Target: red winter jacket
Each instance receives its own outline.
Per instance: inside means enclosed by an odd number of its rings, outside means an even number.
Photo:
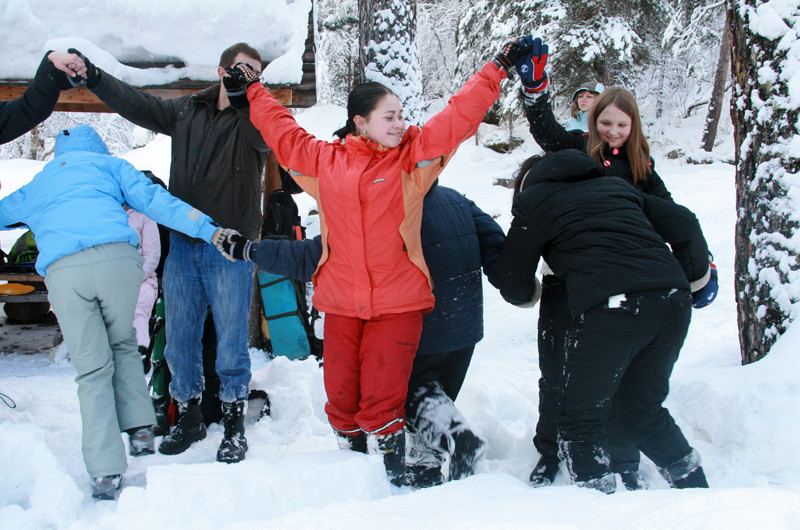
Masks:
[[[423,257],[420,238],[423,197],[454,153],[459,144],[474,134],[486,113],[500,94],[500,82],[507,75],[493,63],[489,63],[473,76],[442,110],[421,127],[409,126],[398,148],[389,149],[361,137],[351,136],[332,142],[318,140],[299,126],[289,111],[278,103],[259,82],[248,88],[251,120],[275,154],[280,164],[289,170],[302,188],[317,199],[320,215],[323,253],[313,279],[315,286],[313,304],[321,311],[367,319],[384,314],[431,309],[434,304],[429,273]]]

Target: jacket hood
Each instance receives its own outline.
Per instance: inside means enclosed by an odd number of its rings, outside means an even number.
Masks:
[[[65,153],[75,151],[91,152],[106,155],[110,155],[108,148],[97,132],[90,125],[79,125],[75,127],[61,131],[57,136],[55,146],[55,156],[57,157]]]
[[[601,166],[585,152],[573,149],[560,150],[547,156],[531,168],[525,176],[519,190],[524,191],[534,184],[539,182],[576,181],[599,177],[603,175]]]

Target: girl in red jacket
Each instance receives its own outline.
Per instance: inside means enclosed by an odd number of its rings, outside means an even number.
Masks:
[[[475,74],[441,111],[422,126],[406,127],[398,97],[378,82],[358,85],[348,97],[348,120],[335,142],[320,141],[300,127],[288,110],[275,101],[249,66],[239,63],[229,70],[225,85],[231,93],[246,87],[251,120],[279,160],[303,189],[317,199],[320,214],[323,252],[314,276],[314,306],[325,312],[324,379],[327,396],[326,412],[343,448],[383,455],[389,478],[396,486],[405,484],[405,402],[408,382],[421,331],[423,313],[430,311],[434,304],[429,273],[422,254],[420,232],[423,198],[461,142],[472,136],[500,92],[500,82],[508,75],[504,69],[512,67],[527,50],[513,42],[506,44],[496,58]]]

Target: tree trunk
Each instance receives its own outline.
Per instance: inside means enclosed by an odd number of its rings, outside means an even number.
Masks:
[[[800,262],[795,241],[800,238],[796,199],[798,188],[793,181],[800,170],[800,158],[791,152],[790,143],[798,134],[799,108],[788,96],[788,81],[792,66],[787,51],[792,47],[788,37],[796,34],[798,27],[784,35],[770,39],[749,28],[750,19],[757,18],[756,6],[761,0],[729,0],[728,7],[731,26],[733,91],[731,108],[736,150],[736,176],[737,208],[735,277],[741,357],[744,365],[766,356],[772,345],[786,330],[800,308],[800,298],[792,281],[800,275]],[[768,64],[770,71],[769,77],[762,71]],[[790,28],[794,22],[783,20]]]
[[[726,17],[726,23],[723,28],[722,39],[720,46],[719,56],[715,75],[715,79],[705,124],[702,141],[702,148],[708,152],[712,152],[721,113],[724,95],[730,69],[731,53],[731,39],[730,14],[728,13]]]
[[[364,80],[379,82],[387,86],[398,96],[407,122],[414,124],[421,124],[422,106],[422,90],[421,71],[416,43],[416,0],[358,0],[360,26],[359,37],[359,58],[364,76]]]

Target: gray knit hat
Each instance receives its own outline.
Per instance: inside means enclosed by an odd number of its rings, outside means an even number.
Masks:
[[[574,91],[569,102],[573,103],[576,99],[579,93],[583,91],[587,91],[592,92],[596,94],[601,94],[604,90],[604,85],[595,81],[587,81],[582,84],[579,88]]]

